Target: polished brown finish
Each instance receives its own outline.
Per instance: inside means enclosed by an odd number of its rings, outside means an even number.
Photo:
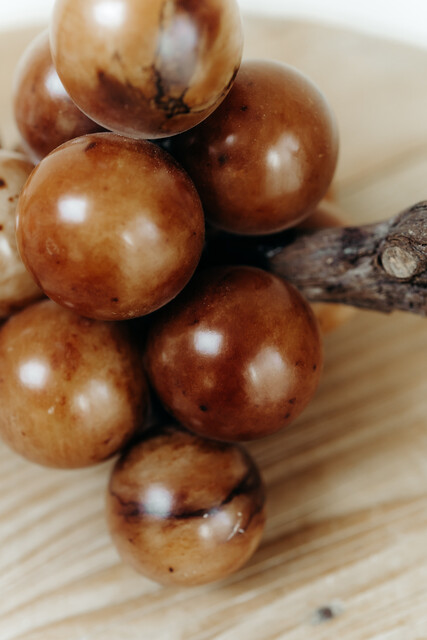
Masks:
[[[243,40],[239,11],[236,0],[152,0],[148,2],[137,0],[57,0],[54,10],[51,33],[52,51],[57,70],[68,92],[79,107],[92,118],[107,128],[132,137],[145,138],[163,137],[187,130],[208,116],[228,93],[240,65]]]
[[[185,426],[202,435],[225,440],[247,440],[266,436],[286,426],[303,410],[315,392],[322,370],[322,350],[317,324],[309,305],[293,287],[272,274],[250,267],[224,267],[201,272],[177,300],[160,314],[149,335],[146,356],[148,370],[152,383],[167,409]]]
[[[124,324],[98,322],[80,317],[48,300],[35,304],[9,319],[0,331],[0,435],[6,443],[21,455],[36,463],[59,468],[77,468],[99,463],[119,451],[143,424],[148,402],[147,387],[138,356]]]
[[[238,234],[267,234],[282,230],[296,224],[312,211],[327,191],[335,171],[338,149],[338,134],[334,115],[320,90],[304,75],[292,67],[272,61],[244,61],[229,95],[215,113],[195,129],[171,141],[174,151],[187,169],[198,188],[208,219],[219,228]]]
[[[86,134],[100,131],[102,128],[91,120],[77,108],[67,93],[54,67],[50,50],[49,37],[48,32],[42,32],[29,46],[24,53],[15,72],[14,95],[14,110],[16,122],[26,149],[37,162],[60,145],[74,138]]]
[[[67,143],[44,159],[38,166],[23,191],[19,205],[17,237],[20,251],[26,265],[49,297],[85,316],[103,320],[128,319],[149,313],[167,303],[186,285],[198,263],[204,240],[204,220],[200,201],[191,180],[169,155],[152,143],[127,139],[106,133],[86,136]]]
[[[147,577],[164,584],[197,585],[218,580],[239,569],[252,555],[258,546],[265,523],[264,490],[257,467],[247,453],[238,446],[210,441],[170,426],[152,432],[141,442],[125,453],[115,466],[110,482],[107,501],[107,515],[113,539],[123,559]]]
[[[12,313],[24,307],[42,295],[41,291],[25,268],[19,256],[16,244],[15,233],[15,227],[16,209],[19,195],[25,183],[33,168],[32,163],[24,156],[18,153],[0,150],[0,318],[8,317]]]

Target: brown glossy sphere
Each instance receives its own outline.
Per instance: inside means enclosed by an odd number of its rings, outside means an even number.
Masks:
[[[184,426],[202,435],[229,441],[247,440],[266,436],[286,426],[304,409],[316,390],[322,367],[322,348],[316,321],[309,305],[292,286],[272,274],[251,267],[224,267],[201,272],[177,300],[162,312],[150,332],[147,345],[146,360],[150,379],[165,406]]]
[[[86,136],[67,143],[44,159],[35,170],[23,191],[19,202],[17,236],[19,249],[25,264],[47,295],[57,302],[85,316],[103,320],[127,319],[150,313],[168,302],[186,285],[198,263],[204,242],[204,220],[200,201],[191,180],[169,155],[152,143],[132,140],[106,133]]]
[[[184,131],[196,125],[213,111],[229,91],[241,61],[243,40],[241,20],[236,0],[124,0],[56,0],[51,31],[52,53],[58,73],[71,97],[86,114],[106,128],[131,137],[144,138],[163,137]]]
[[[0,318],[8,317],[12,313],[24,307],[43,295],[41,291],[25,268],[18,253],[15,236],[16,210],[19,195],[33,168],[32,163],[24,156],[18,153],[0,150]]]
[[[245,61],[242,65],[229,95],[215,113],[195,129],[171,141],[174,152],[189,172],[198,189],[207,217],[212,224],[229,232],[241,234],[270,234],[295,225],[312,211],[327,191],[336,167],[338,148],[338,137],[335,119],[322,93],[308,78],[292,67],[272,61]]]
[[[146,382],[138,358],[138,354],[132,344],[125,324],[103,323],[80,317],[47,300],[35,304],[9,319],[0,331],[0,435],[8,445],[21,455],[38,464],[61,468],[78,468],[101,462],[119,451],[143,424],[148,402]]]
[[[264,491],[258,470],[248,454],[238,446],[210,441],[173,427],[167,426],[149,433],[146,438],[123,455],[116,465],[111,477],[107,500],[107,515],[113,539],[122,557],[144,575],[162,584],[198,585],[218,580],[239,569],[252,555],[258,546],[265,524]]]
[[[103,130],[100,126],[91,120],[77,108],[67,93],[54,67],[50,50],[49,37],[48,32],[43,32],[29,46],[22,57],[15,73],[14,96],[14,107],[15,119],[24,144],[31,156],[37,161],[65,142],[82,135]]]

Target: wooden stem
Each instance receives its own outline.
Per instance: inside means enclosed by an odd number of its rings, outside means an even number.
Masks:
[[[384,312],[401,310],[427,316],[427,201],[424,201],[385,221],[361,227],[330,227],[317,230],[296,229],[260,238],[236,236],[210,230],[207,248],[204,259],[205,265],[220,264],[251,264],[270,270],[291,282],[312,302],[339,303]]]
[[[366,226],[356,227],[333,228],[295,233],[283,247],[276,240],[273,244],[266,242],[259,243],[257,250],[262,253],[270,270],[290,281],[312,302],[324,302],[343,303],[357,307],[386,312],[401,310],[427,316],[427,200],[384,222]]]

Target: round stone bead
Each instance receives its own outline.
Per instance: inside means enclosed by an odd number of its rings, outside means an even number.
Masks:
[[[237,570],[252,556],[260,541],[265,523],[264,490],[258,470],[249,455],[240,447],[207,440],[170,426],[148,432],[144,439],[125,453],[113,470],[107,496],[107,516],[112,536],[122,558],[145,576],[163,584],[198,585],[218,580]]]
[[[201,203],[191,180],[171,156],[152,143],[127,139],[109,132],[81,137],[65,144],[45,158],[36,168],[21,195],[18,210],[17,240],[22,259],[44,292],[58,303],[82,315],[101,320],[125,320],[150,313],[173,299],[189,281],[198,263],[204,243],[204,221]]]
[[[50,50],[49,37],[48,32],[43,32],[32,42],[24,53],[15,72],[14,95],[14,109],[15,119],[25,147],[34,160],[38,161],[59,146],[67,141],[85,134],[101,131],[101,127],[92,121],[78,109],[67,93],[54,67]]]
[[[143,425],[148,403],[147,385],[138,354],[130,338],[126,325],[119,323],[104,323],[80,317],[46,299],[31,306],[9,319],[0,330],[0,436],[15,451],[29,460],[45,466],[61,468],[76,468],[88,466],[101,462],[118,452]]]
[[[338,136],[335,118],[323,94],[308,78],[291,66],[269,61],[244,61],[230,93],[215,113],[193,130],[171,140],[171,149],[192,177],[200,194],[208,220],[217,227],[236,234],[269,234],[294,226],[313,211],[328,189],[335,171],[338,151]]]
[[[182,425],[201,435],[227,441],[249,440],[264,437],[284,427],[297,417],[312,398],[319,382],[322,366],[322,348],[317,322],[309,305],[295,288],[276,276],[256,268],[234,266],[207,270],[197,275],[179,298],[158,315],[149,333],[146,350],[146,364],[150,379],[164,405]]]
[[[52,51],[58,74],[75,103],[91,118],[106,128],[128,136],[139,138],[159,138],[185,131],[202,121],[218,106],[230,89],[240,64],[243,44],[242,26],[236,0],[126,0],[56,0],[51,28]]]

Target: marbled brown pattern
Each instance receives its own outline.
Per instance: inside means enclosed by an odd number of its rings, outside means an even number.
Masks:
[[[200,272],[180,297],[159,315],[150,332],[147,345],[146,362],[151,382],[165,405],[180,423],[199,434],[225,440],[247,440],[266,436],[286,426],[303,410],[315,392],[322,370],[322,349],[317,323],[309,305],[293,287],[272,274],[250,267],[223,267]]]
[[[11,151],[0,150],[0,318],[8,317],[12,313],[24,307],[42,295],[41,291],[25,268],[18,253],[15,235],[16,209],[20,193],[33,168],[32,163],[23,155]]]
[[[107,501],[107,515],[113,539],[122,557],[144,575],[156,581],[167,584],[196,585],[218,580],[239,569],[255,551],[262,535],[265,519],[265,495],[259,472],[248,454],[241,447],[207,440],[170,426],[152,431],[118,461],[111,477]]]
[[[148,402],[146,381],[140,365],[140,360],[124,324],[104,323],[83,318],[47,300],[35,304],[9,319],[0,331],[0,434],[3,440],[18,453],[32,461],[43,465],[62,468],[74,468],[88,466],[102,461],[119,451],[143,424]]]
[[[26,265],[49,297],[83,315],[103,320],[128,319],[149,313],[170,301],[188,282],[199,261],[204,239],[204,218],[199,198],[192,183],[186,174],[168,154],[152,143],[127,139],[117,135],[105,133],[86,136],[67,143],[44,159],[38,166],[23,191],[19,205],[17,236],[21,254]]]
[[[163,137],[187,130],[205,118],[214,110],[229,91],[241,61],[243,37],[239,12],[236,0],[205,0],[201,2],[193,0],[116,0],[113,4],[102,0],[57,0],[54,11],[51,32],[52,50],[57,70],[68,92],[79,107],[92,118],[107,128],[132,137],[145,138]]]
[[[78,109],[67,93],[55,69],[50,51],[49,36],[47,31],[39,35],[26,49],[15,72],[14,95],[14,112],[17,125],[26,149],[37,162],[53,150],[67,141],[85,134],[96,132],[102,130],[100,126],[92,121]]]
[[[264,234],[276,232],[295,225],[312,211],[327,191],[335,171],[338,149],[338,134],[334,115],[320,90],[304,75],[292,67],[272,61],[244,61],[230,93],[214,114],[196,128],[171,141],[173,151],[189,172],[199,191],[208,219],[219,228],[238,234]]]

